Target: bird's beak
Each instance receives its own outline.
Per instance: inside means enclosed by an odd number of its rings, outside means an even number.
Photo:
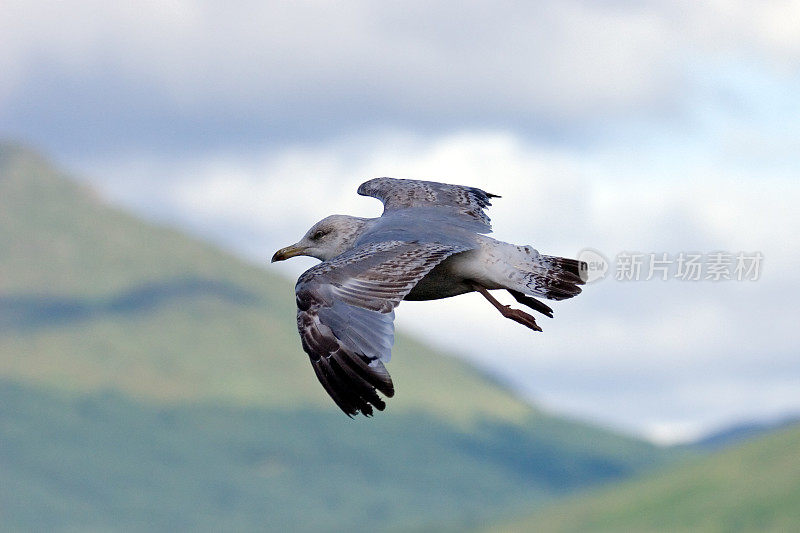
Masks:
[[[296,244],[294,244],[283,248],[277,251],[272,257],[271,262],[282,261],[292,257],[304,254],[305,250]]]

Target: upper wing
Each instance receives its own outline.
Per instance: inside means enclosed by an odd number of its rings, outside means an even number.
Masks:
[[[309,356],[319,381],[337,405],[349,416],[360,413],[370,416],[374,407],[382,411],[386,406],[375,389],[390,397],[394,394],[392,381],[383,364],[389,360],[394,337],[394,309],[423,276],[448,256],[468,249],[460,246],[431,243],[422,244],[399,241],[387,241],[363,245],[308,270],[299,278],[296,289],[298,311],[297,320],[303,348]]]
[[[384,203],[384,213],[413,207],[436,207],[446,211],[475,225],[474,230],[485,234],[491,231],[491,222],[484,209],[491,205],[490,199],[498,196],[477,188],[426,181],[386,178],[372,179],[360,185],[357,191],[359,195],[376,197]]]

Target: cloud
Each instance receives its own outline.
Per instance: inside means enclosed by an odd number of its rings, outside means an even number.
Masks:
[[[91,0],[48,4],[46,9],[33,9],[29,2],[6,1],[0,28],[5,46],[0,51],[0,116],[6,124],[5,134],[20,135],[62,151],[184,150],[328,140],[339,134],[395,129],[437,134],[474,128],[511,129],[519,134],[575,138],[614,119],[680,113],[698,81],[691,76],[692,61],[744,55],[778,70],[792,71],[800,57],[800,39],[793,23],[800,9],[798,2],[582,2],[407,2],[403,3],[247,2],[235,9],[227,3],[180,0],[112,3]]]
[[[496,371],[543,404],[669,440],[737,415],[756,416],[797,408],[799,336],[793,320],[798,283],[788,266],[800,263],[799,252],[786,240],[800,232],[798,176],[799,101],[800,1],[716,2],[416,2],[392,3],[263,2],[229,3],[176,0],[54,2],[33,10],[29,2],[8,0],[0,20],[0,135],[21,137],[54,152],[88,175],[109,197],[144,214],[180,225],[260,263],[331,211],[378,216],[379,202],[354,195],[359,182],[380,175],[434,179],[475,185],[503,196],[490,211],[500,239],[533,245],[548,254],[573,255],[588,245],[613,258],[618,252],[761,251],[765,257],[763,277],[756,283],[599,282],[575,300],[556,304],[557,319],[544,322],[545,334],[535,336],[504,319],[474,294],[443,302],[403,303],[397,323]],[[272,267],[293,276],[314,262],[299,259]]]

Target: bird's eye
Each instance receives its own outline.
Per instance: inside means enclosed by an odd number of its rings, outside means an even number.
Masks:
[[[325,234],[325,232],[321,230],[319,230],[313,234],[311,238],[313,240],[318,240],[324,236]]]

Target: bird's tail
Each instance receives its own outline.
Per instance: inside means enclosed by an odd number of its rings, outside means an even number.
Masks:
[[[536,296],[554,300],[561,300],[573,297],[581,292],[580,285],[584,284],[581,274],[581,269],[586,268],[585,264],[575,259],[543,255],[529,246],[517,246],[508,244],[504,246],[503,254],[507,260],[502,275],[502,286],[510,291],[525,295]]]
[[[540,295],[548,299],[559,300],[570,298],[582,292],[579,285],[583,285],[584,281],[581,277],[581,269],[586,269],[585,264],[575,259],[553,256],[539,255],[538,264],[533,270],[526,275],[526,286]]]

